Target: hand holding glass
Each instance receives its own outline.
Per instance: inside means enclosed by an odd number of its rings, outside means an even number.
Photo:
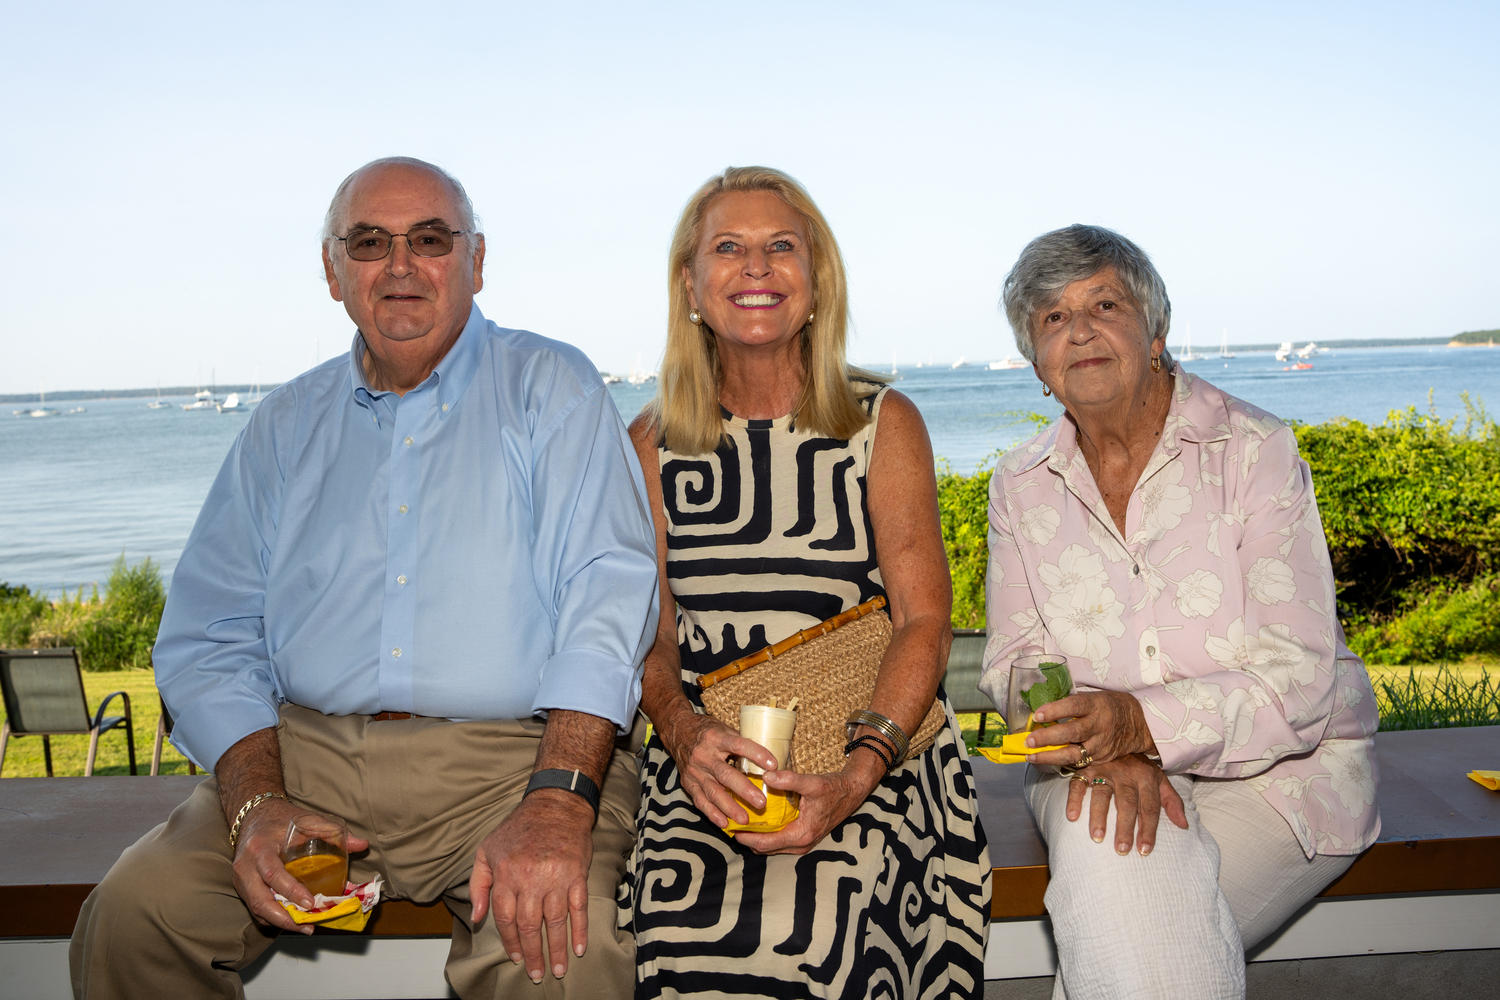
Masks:
[[[316,896],[339,897],[345,895],[348,872],[348,832],[346,824],[341,820],[309,813],[297,816],[290,821],[280,857],[288,872]]]
[[[1023,755],[1062,748],[1058,746],[1027,747],[1024,740],[1033,729],[1033,713],[1043,705],[1072,694],[1073,684],[1065,656],[1044,653],[1017,657],[1011,665],[1005,711],[1008,733],[1002,740],[1002,749],[1005,753]]]

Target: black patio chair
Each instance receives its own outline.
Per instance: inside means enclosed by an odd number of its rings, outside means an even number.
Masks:
[[[0,769],[10,737],[41,736],[43,743],[47,777],[53,777],[50,735],[89,735],[90,740],[84,776],[92,776],[100,735],[123,724],[126,733],[131,775],[137,774],[130,701],[127,692],[117,691],[106,696],[91,719],[89,712],[76,650],[70,647],[47,649],[0,650],[0,684],[7,716],[0,734]],[[117,696],[123,700],[124,715],[105,716],[106,707]]]
[[[952,629],[952,640],[943,685],[956,713],[980,713],[977,739],[983,740],[988,713],[995,711],[995,706],[987,696],[977,688],[983,665],[983,654],[986,643],[986,632],[982,629]]]
[[[173,720],[163,701],[159,696],[160,714],[154,744],[150,775],[158,776],[164,740],[171,735],[173,727]],[[189,775],[196,775],[198,771],[194,763],[188,760]]]

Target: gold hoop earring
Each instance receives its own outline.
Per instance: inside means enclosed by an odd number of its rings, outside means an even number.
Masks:
[[[1044,397],[1048,397],[1052,396],[1052,392],[1050,388],[1044,382],[1044,391],[1043,393]]]
[[[1160,372],[1162,367],[1161,356],[1157,355],[1151,359],[1151,370],[1154,372]]]
[[[689,322],[695,325],[701,325],[702,321],[702,315],[695,310],[691,310],[688,314]]]

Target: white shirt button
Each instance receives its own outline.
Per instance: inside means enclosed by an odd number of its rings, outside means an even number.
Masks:
[[[398,658],[402,655],[402,651],[400,647],[396,647],[392,649],[392,653],[393,657]]]
[[[443,412],[447,412],[449,409],[449,404],[444,403],[441,408]]]
[[[398,576],[397,579],[398,584],[403,586],[407,583],[407,578],[404,574]]]
[[[409,447],[413,444],[413,439],[410,435],[404,438],[404,444]]]
[[[398,509],[401,514],[405,514],[408,513],[408,505],[402,503]]]

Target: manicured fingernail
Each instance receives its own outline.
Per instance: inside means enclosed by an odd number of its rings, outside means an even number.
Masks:
[[[553,973],[554,977],[560,979],[564,977],[566,971],[566,967],[563,964],[559,963],[553,966]]]
[[[575,955],[578,957],[582,957],[585,951],[584,945],[575,945]]]
[[[1045,721],[1045,717],[1043,713],[1039,711],[1032,714],[1035,721],[1040,722]]]
[[[519,965],[522,960],[522,955],[519,953],[510,953],[509,957],[515,965]]]
[[[1128,855],[1129,850],[1129,845],[1125,844],[1117,844],[1117,853],[1122,856]]]
[[[1152,849],[1152,845],[1144,844],[1140,848],[1140,854],[1143,856],[1149,855]]]
[[[540,970],[531,970],[527,973],[535,984],[540,984],[542,980],[542,974]]]
[[[1095,843],[1102,843],[1104,832],[1101,830],[1096,830],[1091,833],[1091,837]]]

